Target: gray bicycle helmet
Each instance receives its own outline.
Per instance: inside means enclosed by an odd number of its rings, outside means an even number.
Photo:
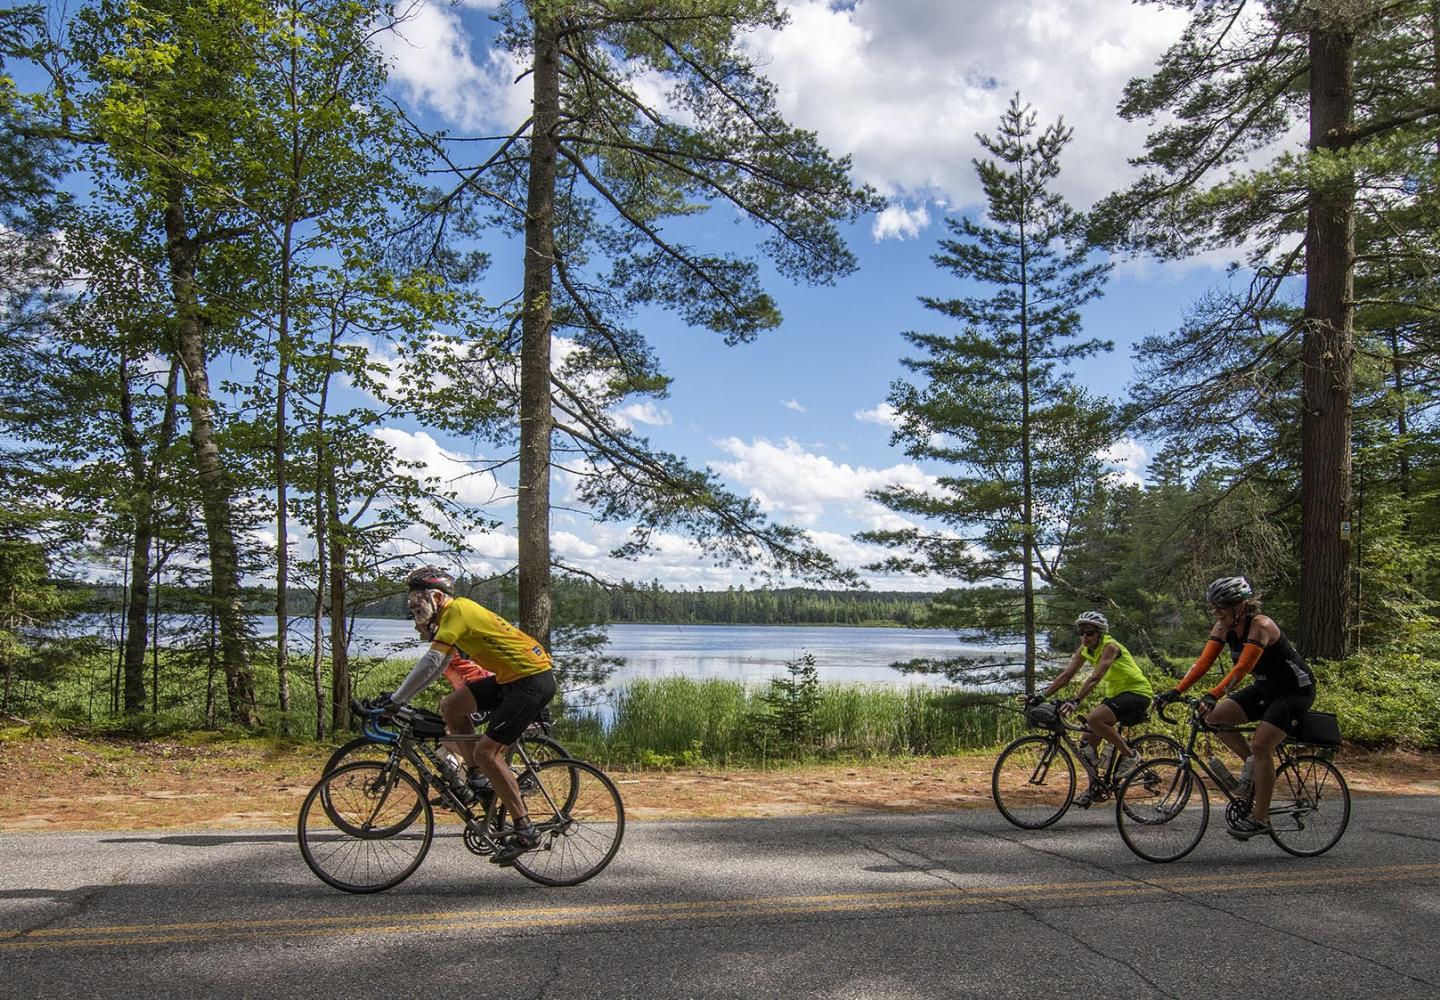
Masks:
[[[1214,607],[1228,607],[1252,599],[1254,595],[1253,588],[1243,576],[1221,577],[1210,583],[1206,591],[1206,603]]]
[[[1096,627],[1103,634],[1108,632],[1109,623],[1107,618],[1102,614],[1096,611],[1084,611],[1076,618],[1074,625],[1077,629],[1086,625]]]
[[[406,577],[407,588],[411,591],[420,590],[437,590],[454,597],[455,581],[453,576],[439,567],[428,565],[417,568]]]

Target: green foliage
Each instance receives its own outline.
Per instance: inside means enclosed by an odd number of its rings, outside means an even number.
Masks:
[[[1396,649],[1362,653],[1341,661],[1316,663],[1317,691],[1315,709],[1337,714],[1343,738],[1371,744],[1398,744],[1418,748],[1440,747],[1440,662],[1433,642],[1420,649]]]
[[[783,692],[779,700],[795,709],[788,733],[777,727],[776,688],[727,681],[674,678],[632,681],[615,693],[608,730],[596,714],[567,715],[556,727],[561,740],[578,752],[603,762],[663,766],[720,765],[805,759],[862,759],[893,756],[937,755],[1004,744],[1023,728],[1019,714],[998,706],[990,699],[930,688],[875,685],[804,684],[803,677],[797,677],[797,699]],[[760,727],[768,738],[757,739],[757,719]]]
[[[788,756],[803,760],[814,752],[819,734],[817,714],[819,703],[819,681],[814,656],[807,652],[795,660],[785,662],[786,676],[771,679],[760,695],[758,710],[747,721],[747,738],[762,758]]]
[[[1095,457],[1112,439],[1110,406],[1082,390],[1065,370],[1070,363],[1111,348],[1109,342],[1080,338],[1080,307],[1100,295],[1110,265],[1090,262],[1079,217],[1051,187],[1060,170],[1059,157],[1072,134],[1060,121],[1037,131],[1035,112],[1015,95],[994,134],[978,136],[991,159],[974,164],[987,197],[986,220],[946,219],[952,238],[943,241],[934,262],[960,279],[980,282],[989,295],[952,299],[922,298],[925,305],[960,326],[954,334],[906,333],[906,339],[923,353],[904,362],[919,378],[894,382],[889,398],[901,422],[894,438],[910,456],[944,465],[933,487],[891,486],[871,494],[887,507],[927,525],[862,533],[861,537],[902,551],[874,568],[926,573],[999,588],[978,592],[994,599],[987,610],[957,596],[946,609],[958,612],[963,599],[968,626],[981,628],[994,637],[1023,635],[1025,649],[1013,659],[1034,675],[1037,577],[1050,580],[1056,551],[1063,553],[1073,512],[1108,485]]]

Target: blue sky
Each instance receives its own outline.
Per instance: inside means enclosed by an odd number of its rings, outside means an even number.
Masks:
[[[792,0],[787,30],[753,34],[745,44],[776,86],[781,109],[793,123],[815,130],[830,150],[852,156],[857,177],[887,195],[889,207],[847,230],[861,269],[832,287],[799,287],[777,279],[768,284],[786,316],[783,327],[735,348],[664,313],[646,314],[640,324],[674,381],[671,396],[636,414],[635,427],[657,445],[714,470],[737,492],[755,497],[774,519],[805,526],[822,546],[853,567],[879,554],[850,539],[855,530],[896,522],[893,514],[864,499],[864,491],[894,480],[920,484],[933,469],[918,468],[891,445],[881,409],[892,380],[902,375],[903,330],[944,328],[916,297],[975,293],[932,264],[946,214],[976,212],[981,199],[971,160],[980,153],[974,132],[991,130],[1014,91],[1034,105],[1043,124],[1062,114],[1075,133],[1058,187],[1081,210],[1134,174],[1126,160],[1140,151],[1145,127],[1120,121],[1113,110],[1127,79],[1147,72],[1185,24],[1181,13],[1108,0],[1011,0],[999,5],[971,0]],[[511,86],[518,68],[490,46],[489,0],[468,0],[455,7],[424,0],[388,48],[396,97],[457,134],[503,134],[528,115],[528,82]],[[1104,297],[1085,310],[1085,334],[1114,340],[1116,352],[1078,364],[1075,375],[1090,389],[1119,397],[1130,379],[1130,346],[1141,337],[1175,328],[1187,304],[1223,277],[1229,254],[1185,262],[1119,261]],[[624,530],[557,511],[554,546],[563,559],[605,577],[658,578],[667,585],[712,587],[747,583],[749,573],[705,566],[683,539],[668,539],[653,559],[618,565],[604,555]],[[412,455],[435,457],[437,470],[471,456],[463,443],[405,438],[398,428],[392,442]],[[514,555],[509,528],[482,540],[471,567],[482,572],[500,571]],[[718,208],[703,227],[724,235],[722,249],[745,251],[753,231]],[[1107,465],[1118,477],[1143,477],[1147,450],[1143,442],[1129,442]],[[870,576],[878,588],[932,589],[945,580]],[[498,286],[515,277],[511,261],[491,275]]]
[[[991,130],[1014,92],[1035,107],[1042,125],[1062,115],[1075,132],[1057,187],[1080,210],[1134,175],[1126,160],[1141,150],[1146,128],[1121,121],[1113,111],[1126,80],[1146,73],[1185,25],[1183,12],[1113,0],[874,0],[781,0],[792,20],[784,31],[751,33],[744,45],[776,86],[780,110],[797,125],[814,130],[830,151],[852,157],[855,176],[888,197],[887,209],[850,226],[845,234],[861,268],[832,287],[799,287],[772,276],[766,285],[783,309],[784,325],[749,344],[730,348],[708,331],[686,329],[674,315],[651,311],[639,323],[674,382],[670,396],[630,414],[634,428],[659,446],[718,473],[732,490],[755,498],[773,519],[806,527],[820,546],[854,568],[882,553],[853,541],[856,530],[899,523],[894,515],[864,498],[865,491],[896,481],[920,486],[937,470],[918,467],[890,445],[882,406],[906,351],[902,331],[946,328],[917,301],[920,294],[945,297],[976,293],[931,263],[947,215],[978,212],[981,198],[971,159],[981,153],[974,133]],[[458,136],[506,134],[529,115],[528,78],[515,85],[521,67],[493,46],[492,0],[409,0],[399,37],[383,37],[395,97],[423,122]],[[1114,340],[1116,352],[1078,364],[1075,375],[1090,389],[1120,397],[1130,379],[1130,346],[1141,337],[1175,328],[1188,304],[1224,277],[1229,253],[1183,262],[1119,261],[1104,296],[1085,310],[1085,334]],[[603,578],[660,579],[665,585],[710,588],[751,583],[748,570],[708,566],[685,538],[663,537],[654,557],[622,564],[606,554],[627,532],[567,510],[569,483],[556,482],[553,539],[558,557]],[[470,538],[476,550],[463,567],[483,575],[514,566],[513,471],[498,480],[464,475],[482,454],[472,442],[442,439],[416,426],[400,424],[381,433],[403,457],[420,461],[505,525],[494,533]],[[692,225],[719,238],[706,248],[749,253],[756,230],[719,208]],[[498,245],[484,292],[491,301],[507,300],[519,288],[519,247]],[[1132,481],[1145,473],[1146,443],[1130,442],[1103,465]],[[939,589],[947,580],[866,576],[881,589]],[[664,82],[641,78],[634,85],[658,100]]]

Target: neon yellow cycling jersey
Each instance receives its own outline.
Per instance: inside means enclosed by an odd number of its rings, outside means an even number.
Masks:
[[[1113,644],[1120,651],[1096,687],[1101,699],[1109,698],[1121,693],[1135,693],[1151,699],[1154,694],[1152,686],[1128,650],[1106,633],[1100,640],[1093,651],[1085,648],[1082,643],[1080,650],[1082,656],[1093,670],[1107,645]]]
[[[469,658],[495,674],[498,683],[505,684],[552,669],[552,660],[540,643],[488,609],[467,598],[457,597],[447,603],[441,614],[439,624],[433,641],[453,647]]]

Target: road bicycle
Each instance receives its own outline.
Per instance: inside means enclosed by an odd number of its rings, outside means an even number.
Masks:
[[[1029,725],[1046,730],[1045,735],[1031,734],[1018,737],[1002,750],[992,771],[992,796],[1001,814],[1012,824],[1023,829],[1042,829],[1058,821],[1070,808],[1075,798],[1077,760],[1090,782],[1093,803],[1107,800],[1120,785],[1115,773],[1120,765],[1112,746],[1107,743],[1103,756],[1094,764],[1082,752],[1078,735],[1091,732],[1085,725],[1067,721],[1059,710],[1059,702],[1042,702],[1022,709]],[[1126,739],[1133,751],[1143,757],[1165,755],[1181,751],[1177,741],[1163,734],[1149,733]]]
[[[1233,778],[1211,764],[1212,744],[1210,734],[1223,731],[1251,732],[1254,727],[1215,727],[1203,722],[1201,699],[1184,699],[1190,712],[1189,737],[1179,754],[1147,760],[1119,787],[1116,817],[1122,839],[1133,852],[1150,862],[1165,863],[1179,860],[1191,852],[1203,839],[1210,813],[1210,786],[1226,800],[1225,819],[1233,827],[1251,814],[1252,795],[1237,793]],[[1343,776],[1331,760],[1340,738],[1332,716],[1311,712],[1298,733],[1278,745],[1276,782],[1268,818],[1271,839],[1283,850],[1295,856],[1314,857],[1329,851],[1344,835],[1350,816],[1350,792]],[[1196,753],[1196,741],[1205,733],[1204,752]],[[1160,714],[1166,722],[1179,721],[1170,719],[1168,706]]]
[[[469,803],[446,779],[447,764],[440,753],[433,715],[405,707],[394,713],[390,728],[382,727],[383,710],[352,703],[351,711],[364,720],[364,736],[372,742],[390,746],[384,761],[362,760],[343,764],[323,775],[305,798],[296,826],[302,857],[318,878],[335,888],[354,893],[379,892],[400,884],[422,864],[434,838],[435,804],[454,813],[463,825],[462,842],[475,855],[489,856],[506,843],[511,832],[502,800],[487,788]],[[540,835],[538,846],[515,858],[512,866],[528,879],[547,886],[575,886],[602,872],[618,852],[624,833],[624,807],[614,783],[595,765],[567,757],[536,761],[523,739],[515,745],[512,767],[530,818]],[[480,739],[476,736],[446,739]]]

